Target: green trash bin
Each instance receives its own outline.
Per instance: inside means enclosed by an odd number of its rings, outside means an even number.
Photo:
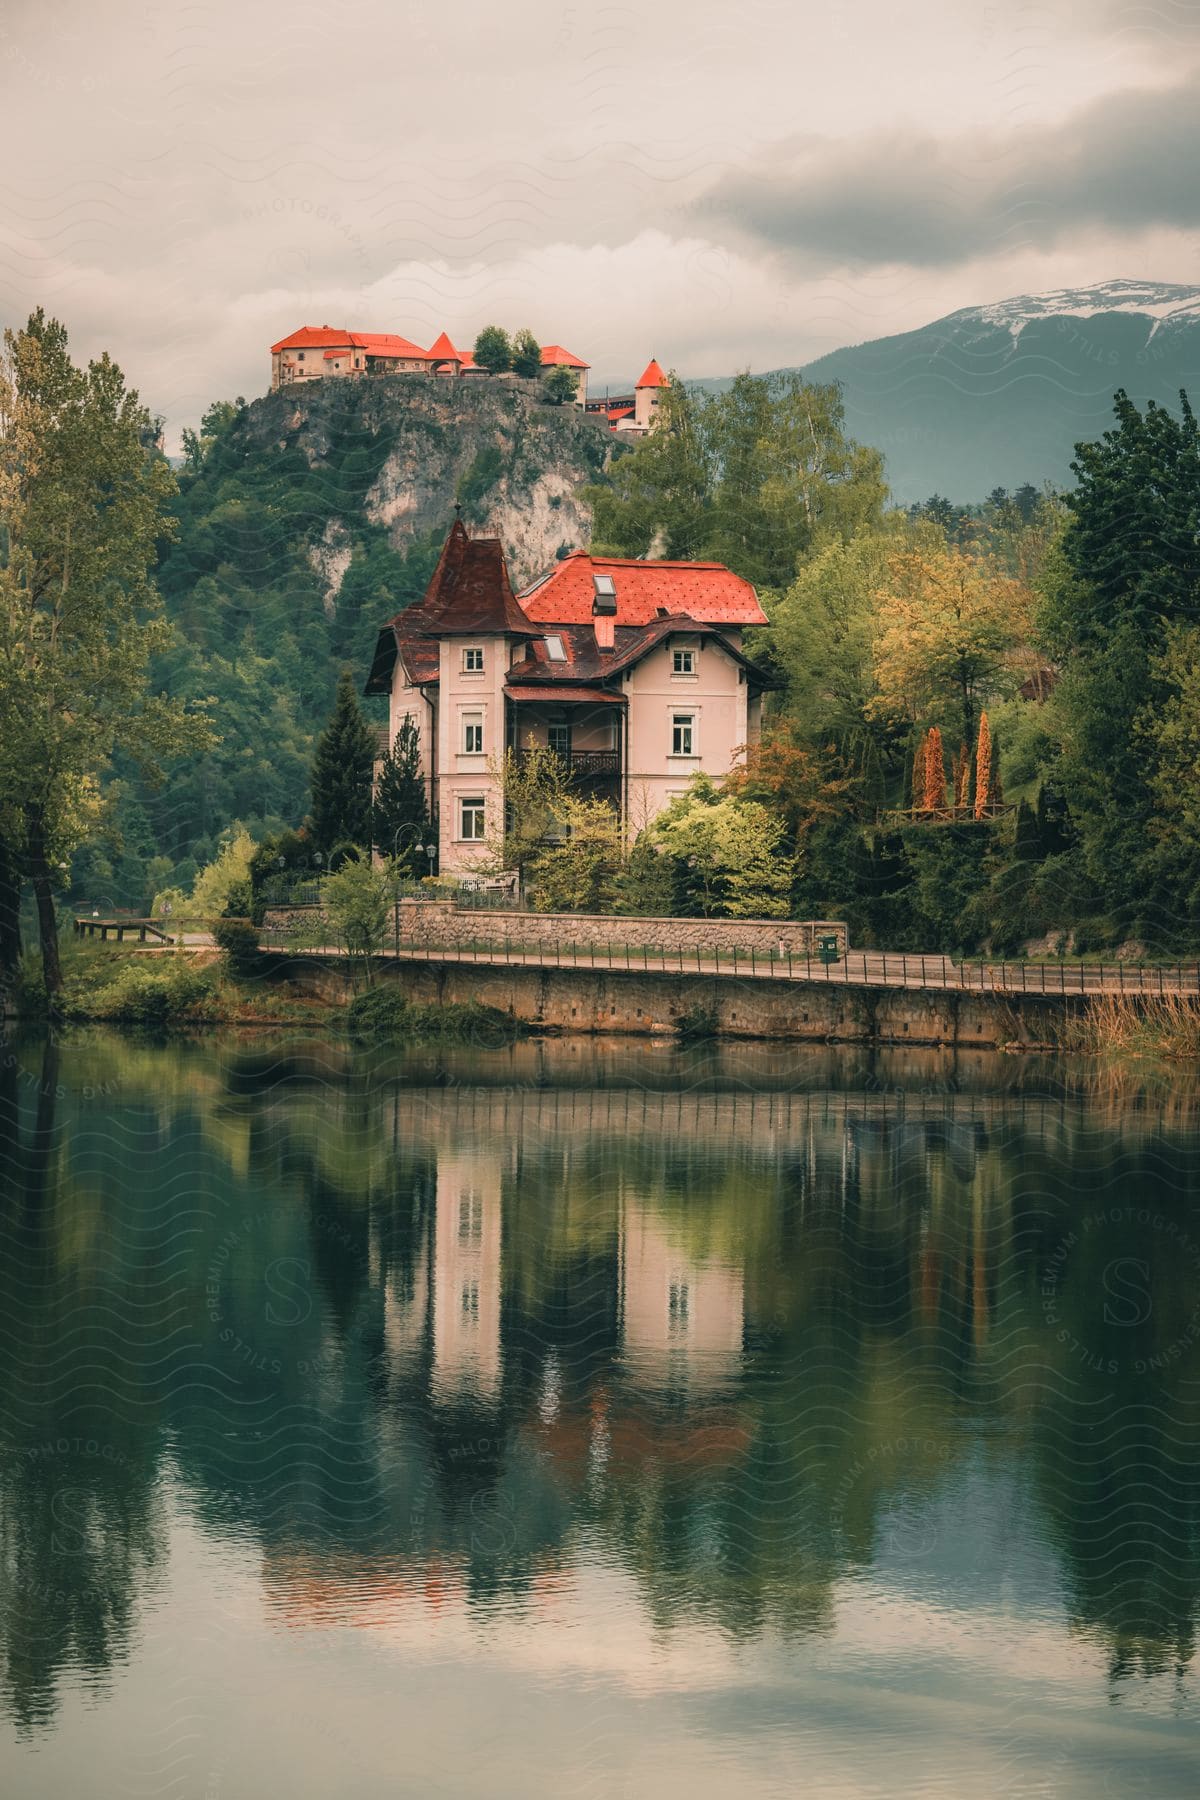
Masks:
[[[827,966],[839,961],[839,943],[836,934],[822,934],[818,940],[818,954],[821,961]]]

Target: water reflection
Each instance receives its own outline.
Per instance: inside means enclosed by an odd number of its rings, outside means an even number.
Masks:
[[[886,1648],[948,1660],[946,1619],[959,1621],[962,1670],[1000,1680],[1004,1631],[1059,1679],[1153,1712],[1191,1706],[1200,1555],[1200,1229],[1195,1218],[1200,1125],[1186,1091],[1094,1093],[1051,1066],[926,1056],[694,1054],[571,1044],[412,1056],[353,1053],[322,1042],[154,1046],[88,1036],[62,1046],[11,1046],[1,1076],[3,1266],[0,1270],[0,1622],[4,1708],[24,1734],[49,1733],[63,1687],[110,1684],[135,1663],[152,1598],[172,1586],[171,1521],[186,1517],[215,1545],[256,1550],[260,1599],[279,1628],[462,1633],[557,1619],[601,1646],[608,1616],[635,1608],[659,1645],[778,1645],[785,1660],[817,1645],[850,1659]]]

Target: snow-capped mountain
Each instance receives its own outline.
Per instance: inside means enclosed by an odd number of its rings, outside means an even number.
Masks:
[[[804,372],[814,380],[842,382],[849,428],[856,437],[883,450],[893,493],[905,503],[939,492],[959,502],[980,499],[997,486],[1014,487],[1024,481],[1070,486],[1075,443],[1096,438],[1112,423],[1112,395],[1122,387],[1138,402],[1154,399],[1177,408],[1180,387],[1200,406],[1200,286],[1113,280],[1090,287],[1027,295],[962,309],[914,331],[839,350],[808,366]]]
[[[1103,314],[1123,313],[1152,319],[1151,339],[1160,328],[1196,320],[1200,315],[1200,287],[1116,280],[1088,288],[1064,289],[1041,295],[1023,295],[985,306],[964,309],[949,316],[945,323],[978,321],[986,325],[1004,327],[1015,339],[1032,322],[1053,318],[1090,318]]]

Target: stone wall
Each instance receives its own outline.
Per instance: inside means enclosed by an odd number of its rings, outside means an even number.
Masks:
[[[568,1033],[672,1034],[681,1015],[704,1013],[719,1036],[793,1041],[950,1045],[966,1048],[1052,1046],[1065,1018],[1084,1004],[1076,997],[1010,996],[935,990],[884,989],[813,982],[598,970],[444,963],[435,959],[378,963],[377,979],[399,982],[408,997],[421,1005],[478,1001],[507,1012],[540,1030]],[[352,992],[353,970],[340,958],[276,954],[265,959],[268,977],[329,1000],[348,1001]]]
[[[414,898],[399,901],[399,940],[419,948],[454,947],[477,942],[511,942],[555,948],[565,944],[629,947],[673,954],[736,948],[764,955],[816,956],[820,936],[834,935],[843,954],[848,944],[846,924],[835,921],[714,920],[529,913],[456,907],[452,901]],[[315,909],[274,908],[265,915],[265,929],[285,932],[298,916],[311,917]]]

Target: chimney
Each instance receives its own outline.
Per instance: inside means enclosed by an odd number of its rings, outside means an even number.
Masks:
[[[617,603],[614,578],[610,575],[593,572],[593,626],[597,649],[602,652],[612,653],[615,645],[615,626]]]

